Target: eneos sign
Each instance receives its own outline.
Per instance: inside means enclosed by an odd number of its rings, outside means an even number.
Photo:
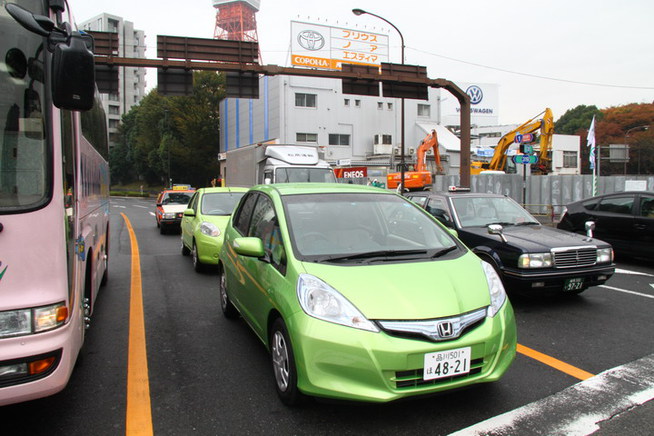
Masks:
[[[353,167],[349,168],[336,168],[334,171],[337,178],[363,178],[368,177],[367,172],[367,167]]]

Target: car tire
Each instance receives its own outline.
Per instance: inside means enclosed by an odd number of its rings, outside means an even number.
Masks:
[[[161,235],[166,234],[166,229],[164,225],[162,223],[159,227],[160,233]]]
[[[219,294],[221,309],[225,318],[230,319],[237,319],[239,315],[238,311],[230,300],[227,292],[226,277],[225,272],[222,266],[220,266],[219,273]]]
[[[190,250],[185,245],[182,238],[180,238],[181,246],[181,253],[183,256],[187,256],[190,254]]]
[[[194,240],[193,243],[191,253],[194,270],[199,273],[200,272],[204,271],[204,266],[199,259],[198,249],[196,244]]]
[[[272,324],[269,338],[270,346],[271,360],[277,393],[283,403],[289,406],[299,405],[304,399],[304,395],[299,390],[297,386],[297,372],[292,345],[289,336],[287,328],[284,322],[281,318],[277,318]]]

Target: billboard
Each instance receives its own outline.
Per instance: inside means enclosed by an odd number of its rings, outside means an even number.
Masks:
[[[291,64],[296,66],[332,70],[340,70],[343,63],[380,66],[381,62],[388,62],[389,52],[389,37],[386,35],[363,31],[303,22],[291,21]]]
[[[498,124],[499,116],[499,85],[495,84],[481,83],[457,83],[457,86],[465,91],[470,96],[471,106],[471,124],[479,126],[490,126]],[[444,125],[459,125],[460,119],[460,105],[457,99],[446,92],[443,92],[441,102],[441,123]]]

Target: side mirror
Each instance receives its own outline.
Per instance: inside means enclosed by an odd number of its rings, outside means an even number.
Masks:
[[[95,80],[95,69],[93,53],[88,49],[86,40],[89,35],[82,36],[77,32],[73,32],[67,42],[58,43],[55,47],[53,59],[52,76],[53,104],[61,109],[84,111],[90,110],[94,106]]]
[[[502,225],[496,224],[492,224],[488,225],[488,233],[491,234],[495,235],[499,235],[502,240],[504,243],[508,242],[506,238],[503,233],[503,229]]]
[[[9,3],[4,7],[12,17],[27,30],[38,35],[48,38],[48,50],[53,52],[52,71],[52,96],[54,105],[62,109],[69,110],[84,111],[89,110],[94,106],[95,82],[95,68],[92,50],[93,40],[90,35],[70,30],[70,25],[66,23],[62,24],[61,28],[46,16],[37,15],[15,4]]]
[[[190,208],[187,208],[183,213],[184,216],[191,217],[195,217],[196,215],[194,210]]]
[[[243,256],[259,258],[263,257],[265,254],[263,242],[260,238],[252,237],[240,237],[233,240],[232,245],[236,253]]]
[[[593,232],[595,228],[595,222],[593,221],[589,221],[585,222],[585,228],[587,236],[591,238],[593,237]]]

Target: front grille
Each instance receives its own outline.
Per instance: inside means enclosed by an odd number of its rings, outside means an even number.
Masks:
[[[583,266],[591,266],[596,264],[597,256],[597,249],[594,247],[585,247],[581,248],[573,248],[558,250],[556,249],[552,251],[554,264],[555,268],[567,268]]]
[[[482,372],[484,362],[483,358],[471,360],[470,371],[468,374],[463,374],[455,376],[430,380],[423,380],[423,368],[413,370],[399,371],[395,371],[395,380],[396,388],[401,389],[429,386],[433,386],[441,384],[445,384],[452,381],[467,378]]]

